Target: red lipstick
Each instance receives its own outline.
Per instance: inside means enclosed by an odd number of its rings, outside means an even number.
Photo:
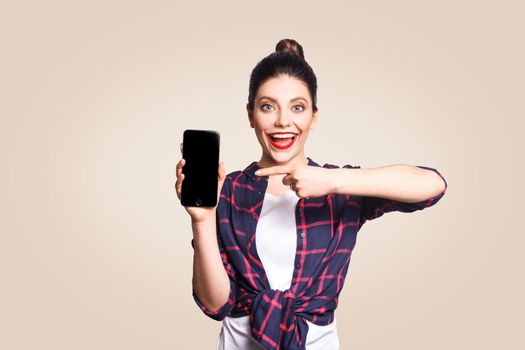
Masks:
[[[276,148],[281,150],[285,150],[291,148],[297,138],[298,135],[296,133],[284,132],[278,132],[267,135],[271,144]],[[284,134],[293,134],[293,137],[283,138],[277,138],[273,139],[271,135],[282,135]]]

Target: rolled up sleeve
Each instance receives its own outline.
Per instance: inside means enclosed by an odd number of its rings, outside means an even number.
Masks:
[[[211,310],[203,304],[201,300],[196,295],[194,290],[192,291],[192,295],[196,303],[203,313],[213,319],[219,321],[223,319],[230,314],[235,302],[236,286],[234,282],[230,280],[230,293],[227,302],[222,306],[218,310],[214,311]]]
[[[444,190],[438,194],[430,198],[417,202],[411,203],[378,197],[362,196],[362,202],[360,220],[360,227],[366,220],[372,220],[381,216],[385,213],[396,211],[401,212],[408,213],[427,208],[436,204],[444,195],[448,186],[447,182],[442,174],[436,169],[427,166],[419,165],[416,167],[433,171],[439,175],[445,184]],[[345,165],[344,168],[361,168],[358,166],[353,166]]]

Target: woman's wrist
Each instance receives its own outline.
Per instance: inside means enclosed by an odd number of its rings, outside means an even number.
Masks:
[[[329,192],[336,194],[340,193],[342,186],[343,188],[344,180],[343,171],[346,169],[342,169],[338,168],[339,169],[330,169],[331,173],[330,177],[329,178],[331,191]]]
[[[190,216],[192,224],[197,224],[199,225],[216,219],[216,207],[207,209],[203,208],[196,208],[196,212],[191,212],[190,210]]]
[[[333,175],[330,177],[330,181],[331,193],[338,194],[351,194],[351,192],[355,191],[354,187],[356,178],[355,176],[360,169],[337,168],[335,169],[329,169],[333,171]]]
[[[193,225],[206,225],[206,223],[210,222],[215,220],[215,214],[213,214],[208,217],[204,217],[198,218],[191,217],[192,226]]]

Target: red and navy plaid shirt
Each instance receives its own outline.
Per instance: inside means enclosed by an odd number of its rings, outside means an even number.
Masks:
[[[268,176],[258,176],[254,174],[259,167],[257,162],[253,162],[242,171],[236,171],[228,174],[222,188],[217,208],[217,230],[219,249],[225,269],[230,279],[230,293],[228,301],[218,310],[213,312],[204,305],[192,291],[195,302],[206,315],[216,320],[222,320],[227,316],[236,317],[250,315],[251,335],[267,349],[304,349],[308,326],[306,320],[318,325],[327,325],[333,321],[339,294],[343,287],[358,232],[366,220],[371,220],[391,211],[411,212],[433,206],[445,193],[447,184],[443,176],[435,169],[424,166],[417,166],[436,172],[445,181],[445,191],[433,197],[416,203],[409,203],[376,197],[333,194],[308,199],[300,198],[296,206],[297,247],[291,287],[284,291],[271,289],[262,263],[256,249],[255,232],[268,182]],[[309,166],[321,166],[308,157]],[[339,168],[334,165],[324,164],[323,168]],[[344,165],[343,168],[360,168],[360,166]]]

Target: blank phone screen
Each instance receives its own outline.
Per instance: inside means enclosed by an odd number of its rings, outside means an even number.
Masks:
[[[184,179],[182,185],[182,204],[186,206],[195,206],[212,207],[216,205],[218,192],[217,184],[218,178],[219,146],[219,135],[216,131],[200,130],[187,130],[184,132],[183,147],[183,158],[187,161],[183,167]]]

